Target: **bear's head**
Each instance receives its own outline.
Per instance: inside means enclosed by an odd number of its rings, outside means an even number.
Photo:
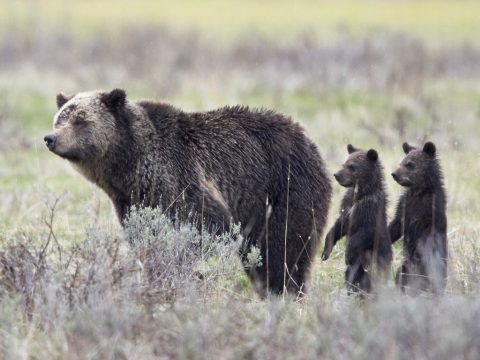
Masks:
[[[53,132],[43,138],[49,150],[59,156],[75,163],[89,163],[101,158],[116,141],[118,122],[126,102],[125,90],[115,89],[109,92],[100,91],[80,93],[74,96],[69,97],[59,93],[56,98],[58,111],[54,117],[53,126]]]
[[[428,179],[432,176],[438,176],[437,171],[436,148],[434,143],[430,142],[426,142],[423,147],[423,149],[419,149],[406,143],[403,144],[403,150],[406,155],[401,162],[399,168],[391,174],[396,182],[405,187],[423,187],[428,186],[429,182]]]
[[[348,143],[347,150],[349,155],[347,159],[340,170],[333,175],[339,184],[345,187],[351,187],[356,186],[364,188],[373,182],[376,183],[381,173],[380,165],[378,159],[378,154],[376,150],[372,149],[366,151],[356,148],[352,145]]]

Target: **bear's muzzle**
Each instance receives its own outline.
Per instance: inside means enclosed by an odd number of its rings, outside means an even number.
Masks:
[[[46,145],[49,150],[52,151],[55,147],[57,140],[57,138],[55,134],[50,134],[46,136],[45,135],[44,140]]]

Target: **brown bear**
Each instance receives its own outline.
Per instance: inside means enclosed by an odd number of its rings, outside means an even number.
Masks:
[[[403,149],[406,155],[400,164],[400,166],[392,175],[395,181],[408,189],[399,197],[395,216],[388,227],[393,243],[403,236],[404,260],[396,276],[396,282],[403,292],[414,294],[427,291],[437,293],[442,293],[446,284],[447,270],[447,234],[446,199],[441,168],[436,155],[436,146],[431,142],[426,142],[422,149],[417,149],[407,143],[403,143]]]
[[[261,264],[247,272],[261,294],[287,292],[294,294],[303,292],[306,277],[325,223],[331,196],[331,184],[326,174],[325,165],[316,147],[305,135],[301,126],[285,116],[270,110],[254,110],[242,106],[224,107],[213,111],[188,113],[167,104],[149,101],[128,101],[124,90],[116,89],[110,92],[98,91],[81,93],[69,98],[59,93],[57,97],[58,111],[54,118],[54,131],[45,137],[46,145],[51,151],[70,162],[80,173],[103,189],[111,199],[121,222],[127,217],[131,206],[160,207],[173,219],[193,220],[199,228],[214,232],[226,231],[232,223],[241,223],[245,243],[241,246],[241,256],[243,261],[254,245],[260,250]]]
[[[340,215],[332,228],[326,236],[322,260],[327,260],[336,242],[343,236],[347,236],[346,252],[345,256],[346,268],[345,277],[348,294],[357,294],[364,296],[372,292],[374,282],[387,280],[392,256],[391,242],[387,226],[386,208],[387,204],[387,196],[385,191],[383,169],[377,153],[373,148],[367,151],[360,150],[349,144],[347,148],[349,155],[341,170],[333,175],[338,183],[348,189],[342,201]]]

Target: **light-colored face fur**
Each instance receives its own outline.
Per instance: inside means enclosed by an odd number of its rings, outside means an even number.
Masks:
[[[96,91],[80,93],[70,99],[60,107],[53,120],[53,134],[56,138],[55,145],[51,151],[63,158],[67,159],[73,162],[79,162],[92,161],[100,158],[105,154],[108,149],[110,144],[115,140],[115,119],[113,115],[102,100],[102,95],[105,92]]]

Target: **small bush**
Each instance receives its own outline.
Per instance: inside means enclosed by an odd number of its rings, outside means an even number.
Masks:
[[[122,359],[135,358],[150,359],[157,358],[228,359],[251,358],[273,359],[282,358],[309,359],[325,358],[338,359],[425,359],[476,358],[480,350],[480,297],[473,283],[467,296],[451,295],[435,298],[424,296],[413,298],[406,297],[389,288],[374,301],[364,302],[347,297],[342,289],[330,293],[318,287],[311,288],[307,298],[299,303],[289,298],[274,297],[261,302],[251,289],[239,287],[245,276],[237,254],[241,239],[239,228],[220,236],[199,233],[191,224],[172,224],[159,209],[133,209],[120,238],[105,232],[95,226],[88,226],[83,240],[69,247],[60,247],[61,242],[51,230],[38,237],[19,235],[8,241],[0,256],[0,358]],[[252,267],[262,261],[253,250],[249,257]],[[477,276],[468,276],[469,281],[478,281]],[[473,257],[464,260],[476,263],[477,259]],[[473,270],[473,263],[464,267]]]

